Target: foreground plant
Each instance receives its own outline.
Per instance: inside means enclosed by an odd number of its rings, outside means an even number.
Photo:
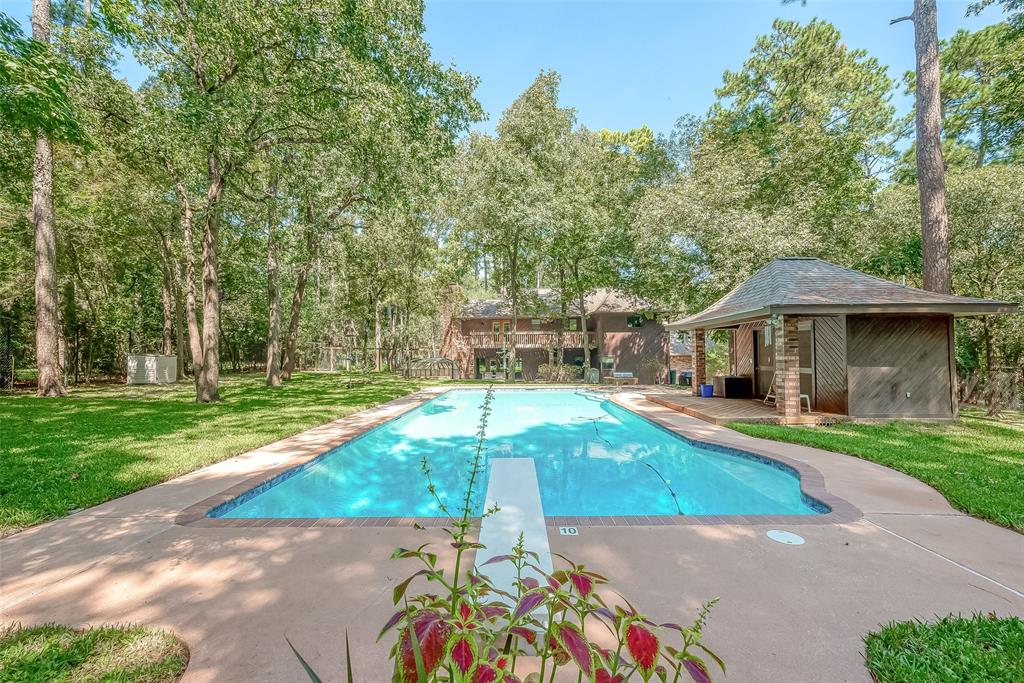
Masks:
[[[510,554],[492,557],[479,567],[463,570],[465,553],[485,548],[469,538],[477,523],[472,514],[479,507],[474,495],[483,467],[484,444],[494,390],[489,387],[482,406],[475,453],[468,463],[468,483],[457,517],[452,517],[430,478],[429,464],[422,463],[430,492],[452,524],[444,529],[456,554],[451,574],[438,564],[438,556],[425,544],[415,549],[398,548],[391,559],[417,559],[421,568],[394,587],[393,600],[398,609],[381,629],[377,641],[390,634],[396,639],[389,654],[394,664],[393,680],[402,683],[551,683],[559,671],[593,683],[621,683],[628,680],[711,681],[708,659],[724,672],[724,662],[701,642],[708,613],[718,599],[705,603],[692,624],[656,623],[621,596],[611,605],[597,591],[608,579],[558,554],[565,566],[549,573],[540,568],[538,554],[525,549],[522,535]],[[515,578],[511,591],[496,586],[482,569],[499,564],[511,565]],[[437,587],[435,591],[409,595],[409,587],[420,577]],[[314,682],[320,680],[303,660],[303,665]],[[494,507],[483,512],[484,518],[498,511]],[[525,668],[535,669],[525,677],[519,674]],[[354,680],[349,667],[348,681]]]

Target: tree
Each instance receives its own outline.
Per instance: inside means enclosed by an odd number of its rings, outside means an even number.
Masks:
[[[987,167],[955,169],[949,173],[949,207],[952,228],[950,236],[951,275],[957,292],[965,295],[998,300],[1019,300],[1024,288],[1024,220],[1024,205],[1020,201],[1020,189],[1024,184],[1024,170],[1016,166],[991,165]],[[871,212],[866,214],[858,232],[858,266],[882,276],[915,284],[920,282],[920,263],[919,196],[912,186],[894,184],[880,193]],[[1022,315],[984,317],[980,320],[965,321],[958,333],[959,359],[970,367],[994,368],[1002,364],[1018,366],[1024,356],[1020,333]]]
[[[35,279],[37,390],[38,396],[60,396],[66,393],[61,374],[59,342],[59,323],[56,239],[53,202],[53,153],[51,139],[46,131],[39,131],[36,138],[32,178],[32,221],[35,232]],[[50,0],[32,0],[32,38],[39,43],[48,46],[50,38]]]
[[[561,149],[575,122],[574,110],[558,107],[559,74],[553,72],[542,72],[503,114],[497,126],[497,137],[473,134],[461,154],[458,218],[462,235],[467,245],[476,252],[490,254],[495,260],[495,269],[511,307],[512,329],[514,333],[522,309],[525,275],[538,265],[540,240],[543,232],[555,219],[553,204],[557,184],[563,179],[565,157]],[[514,334],[510,336],[505,369],[514,381],[516,361],[516,339]]]
[[[941,46],[940,60],[941,72],[941,92],[944,136],[974,150],[974,165],[979,166],[994,162],[1007,162],[1024,153],[1024,105],[1010,94],[1021,86],[1024,56],[1024,34],[1004,21],[973,32],[961,30]],[[1024,87],[1017,93],[1024,96]]]
[[[634,228],[636,284],[677,310],[695,310],[707,305],[777,255],[808,255],[848,263],[858,214],[869,204],[893,155],[894,111],[890,101],[893,84],[882,65],[861,50],[847,48],[836,28],[817,19],[807,24],[777,20],[770,35],[760,36],[740,70],[725,72],[717,101],[703,122],[684,118],[666,147],[680,165],[670,182],[653,183],[640,203]]]
[[[915,0],[913,14],[891,21],[895,23],[908,20],[913,23],[915,34],[916,78],[915,118],[917,179],[920,198],[924,281],[924,289],[948,294],[952,290],[949,259],[949,225],[946,204],[945,169],[942,154],[942,121],[939,52],[937,32],[937,12],[935,0]]]
[[[354,131],[360,133],[372,127],[383,134],[391,130],[406,132],[411,143],[431,146],[439,136],[455,134],[465,126],[472,112],[472,80],[432,62],[422,36],[422,5],[415,2],[354,4],[340,0],[310,6],[293,2],[267,4],[248,0],[192,5],[164,0],[141,2],[137,14],[139,55],[167,85],[171,99],[165,103],[175,111],[183,129],[202,151],[206,185],[199,201],[203,225],[201,260],[203,285],[202,361],[197,375],[197,401],[207,402],[219,400],[220,304],[219,265],[223,200],[230,181],[247,168],[257,156],[276,146],[315,145],[343,145]]]
[[[718,97],[699,136],[702,143],[728,148],[735,145],[741,154],[755,153],[764,159],[751,199],[767,210],[789,204],[793,198],[813,194],[817,197],[806,218],[817,235],[826,235],[839,253],[848,237],[845,216],[869,200],[893,157],[894,111],[890,101],[894,85],[883,66],[863,50],[849,49],[833,25],[817,19],[803,25],[796,22],[775,20],[770,34],[758,38],[741,70],[724,72],[723,84],[716,92]]]

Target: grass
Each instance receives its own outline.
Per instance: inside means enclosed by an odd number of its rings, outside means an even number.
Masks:
[[[1024,680],[1024,623],[1017,617],[1001,619],[978,614],[970,618],[948,616],[931,624],[914,621],[891,623],[866,637],[866,664],[878,683],[1005,683]]]
[[[997,421],[980,417],[969,411],[953,422],[892,422],[884,424],[839,424],[831,426],[805,427],[733,423],[730,428],[755,437],[796,443],[857,456],[898,470],[916,478],[935,488],[955,507],[969,514],[1024,533],[1024,436],[1024,422],[1012,420]]]
[[[80,630],[58,625],[45,625],[28,628],[13,626],[0,630],[0,680],[16,683],[24,682],[81,683],[93,682],[116,683],[169,683],[177,680],[187,666],[188,650],[179,640],[168,632],[137,626],[107,626]]]
[[[373,382],[346,387],[344,376],[335,374],[299,373],[281,389],[267,390],[259,373],[221,377],[222,403],[196,405],[192,385],[186,382],[170,386],[143,386],[114,385],[73,389],[67,398],[41,399],[26,392],[0,396],[0,536],[138,490],[323,423],[403,395],[433,382],[404,380],[391,375],[371,375]]]

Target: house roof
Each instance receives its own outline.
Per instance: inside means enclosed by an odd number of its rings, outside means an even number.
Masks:
[[[936,293],[903,285],[814,258],[785,257],[773,260],[704,311],[665,325],[668,330],[689,330],[699,328],[725,327],[778,314],[813,315],[912,313],[937,313],[959,315],[978,315],[1015,312],[1019,307],[1016,303]]]
[[[636,313],[657,310],[653,304],[645,300],[614,289],[602,288],[596,290],[585,298],[586,315],[609,313]],[[557,289],[543,288],[523,291],[520,317],[528,317],[533,315],[546,316],[557,315],[560,311]],[[495,318],[511,316],[511,303],[506,297],[491,299],[480,299],[470,300],[461,311],[460,318]],[[568,314],[573,315],[580,315],[579,306],[573,301],[568,307]]]

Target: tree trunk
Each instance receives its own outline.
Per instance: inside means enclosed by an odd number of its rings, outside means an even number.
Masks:
[[[273,205],[277,191],[276,180],[267,191],[267,265],[268,311],[269,315],[266,372],[266,386],[271,387],[278,387],[282,385],[281,346],[280,293],[275,214]]]
[[[517,280],[518,250],[518,243],[514,241],[509,261],[510,267],[511,323],[509,350],[506,356],[506,381],[515,382],[515,370],[517,354],[516,339],[516,330],[518,323],[518,297],[519,289]]]
[[[993,370],[993,365],[995,360],[994,355],[994,346],[992,334],[990,316],[982,316],[984,342],[985,346],[985,368],[990,377]]]
[[[920,201],[923,245],[923,271],[924,289],[947,294],[952,290],[949,260],[949,233],[941,139],[941,115],[939,55],[936,19],[936,0],[916,0],[913,18],[917,67],[916,81],[916,157]]]
[[[167,263],[165,262],[162,269],[162,302],[163,324],[163,346],[162,351],[163,355],[171,355],[173,352],[173,308],[172,277]]]
[[[53,159],[51,141],[43,135],[36,139],[33,163],[32,196],[31,211],[35,237],[35,295],[36,319],[37,395],[46,397],[66,395],[62,379],[59,353],[59,322],[56,259],[56,241],[53,205]],[[31,21],[33,39],[45,44],[49,44],[50,28],[50,0],[33,0]]]
[[[567,302],[564,295],[565,289],[565,266],[560,264],[558,272],[560,311],[560,318],[556,327],[556,334],[557,364],[561,366],[564,362],[564,333],[568,317]]]
[[[381,314],[380,294],[379,291],[377,295],[374,299],[374,311],[375,355],[375,370],[379,373],[382,369],[382,337]]]
[[[316,244],[314,227],[312,223],[313,217],[311,206],[307,206],[307,256],[301,265],[297,274],[295,290],[292,298],[288,331],[282,365],[282,375],[284,379],[289,379],[295,366],[297,349],[297,336],[302,302],[310,268],[313,260]]]
[[[182,381],[185,377],[184,354],[184,309],[181,298],[180,275],[180,271],[175,263],[174,289],[175,341],[176,365],[176,381]]]
[[[188,330],[190,352],[191,358],[191,371],[194,381],[198,382],[202,363],[203,351],[201,333],[196,313],[196,277],[194,255],[193,230],[193,213],[185,185],[181,181],[176,181],[176,191],[178,195],[183,244],[185,275],[185,312]],[[183,353],[183,349],[179,348],[179,354]]]
[[[588,319],[586,309],[586,293],[581,286],[579,272],[579,263],[573,264],[573,275],[578,295],[578,301],[580,316],[580,323],[584,356],[584,380],[590,367],[591,360],[587,329],[588,323]]]
[[[203,345],[202,365],[197,380],[197,402],[206,403],[219,401],[220,324],[220,296],[218,280],[218,260],[220,212],[219,201],[223,193],[224,180],[217,156],[211,155],[208,160],[208,187],[202,249],[203,291]]]

